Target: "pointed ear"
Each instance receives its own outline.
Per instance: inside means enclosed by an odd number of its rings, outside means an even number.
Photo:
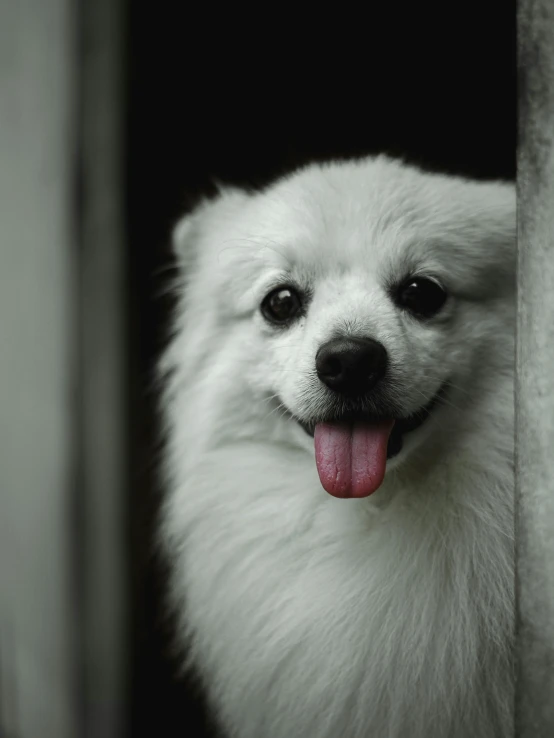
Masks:
[[[507,291],[511,293],[515,290],[517,266],[517,200],[515,183],[503,183],[492,191],[490,195],[490,211],[489,220],[487,224],[493,248],[489,249],[490,266],[488,272],[491,287],[495,287],[497,291],[502,292]]]
[[[247,192],[238,188],[222,186],[216,183],[217,191],[216,197],[205,199],[190,212],[179,220],[173,230],[172,237],[173,250],[177,258],[180,267],[185,271],[191,268],[196,260],[199,245],[210,227],[215,226],[236,213],[249,197]]]

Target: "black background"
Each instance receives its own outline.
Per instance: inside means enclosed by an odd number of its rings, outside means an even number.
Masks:
[[[196,5],[160,0],[156,4],[133,0],[128,8],[127,192],[131,299],[129,329],[130,476],[132,617],[129,626],[131,646],[131,736],[204,736],[202,702],[191,688],[177,679],[168,636],[172,628],[163,615],[164,571],[153,555],[152,537],[160,493],[156,469],[159,445],[152,380],[154,363],[165,338],[170,298],[163,295],[172,276],[168,236],[173,223],[200,195],[211,192],[211,178],[256,186],[304,162],[332,157],[347,157],[385,151],[432,168],[482,178],[511,178],[515,177],[516,126],[516,13],[513,1],[443,4],[439,9],[407,13],[408,5],[390,5],[386,13],[367,7],[332,6],[332,10],[288,10],[283,6],[256,6],[242,17],[225,17],[216,5],[201,12]]]

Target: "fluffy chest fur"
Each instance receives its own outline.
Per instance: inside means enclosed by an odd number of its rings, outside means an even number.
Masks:
[[[390,480],[378,494],[396,496],[384,509],[370,508],[364,500],[344,501],[322,496],[313,463],[291,448],[243,442],[203,454],[181,480],[176,478],[166,518],[174,565],[174,596],[182,612],[182,635],[190,640],[191,655],[204,680],[214,708],[232,736],[302,737],[307,736],[362,738],[373,736],[506,736],[511,730],[512,539],[511,474],[509,463],[483,474],[469,454],[459,456],[416,484]],[[453,484],[464,490],[460,501],[453,498]]]

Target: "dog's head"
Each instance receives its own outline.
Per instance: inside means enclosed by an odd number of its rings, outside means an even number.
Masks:
[[[260,193],[248,194],[237,190],[223,191],[219,198],[202,206],[178,226],[175,238],[188,283],[185,312],[189,372],[203,373],[205,389],[215,398],[220,386],[231,396],[260,409],[260,423],[289,423],[292,440],[301,432],[315,437],[316,460],[323,487],[336,496],[365,496],[380,486],[387,463],[395,463],[426,438],[432,425],[428,420],[445,408],[470,404],[483,376],[511,362],[501,338],[509,333],[514,290],[515,254],[515,192],[510,184],[482,183],[427,173],[381,157],[358,162],[308,167]],[[252,434],[262,433],[261,425],[252,429]]]

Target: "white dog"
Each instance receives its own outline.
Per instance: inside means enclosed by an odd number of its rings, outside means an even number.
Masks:
[[[174,338],[164,360],[168,492],[162,536],[172,567],[172,599],[181,619],[179,635],[203,681],[224,736],[245,738],[507,738],[512,734],[513,666],[513,391],[515,271],[515,191],[510,184],[476,182],[424,172],[384,157],[310,166],[258,193],[226,190],[181,222],[174,233],[184,283]]]

